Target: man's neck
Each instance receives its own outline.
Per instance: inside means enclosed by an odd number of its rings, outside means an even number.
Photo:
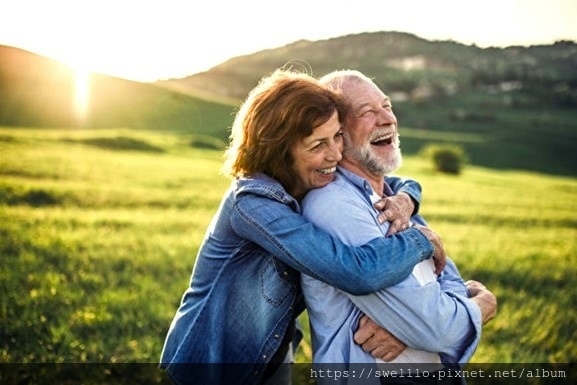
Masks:
[[[376,175],[371,173],[363,166],[357,163],[346,158],[344,158],[339,162],[339,166],[340,166],[349,171],[364,178],[369,182],[375,193],[380,195],[383,194],[384,188],[384,176]]]

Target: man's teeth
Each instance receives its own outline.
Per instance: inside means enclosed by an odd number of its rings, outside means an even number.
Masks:
[[[331,174],[335,172],[336,172],[336,167],[330,167],[332,168],[318,169],[317,171],[323,174],[327,174],[325,175]]]
[[[379,136],[373,140],[372,139],[371,144],[380,144],[383,142],[387,142],[385,143],[390,144],[392,143],[393,133],[390,133],[385,135]]]

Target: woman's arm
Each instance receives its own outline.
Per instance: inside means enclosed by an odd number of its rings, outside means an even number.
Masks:
[[[349,293],[358,295],[370,293],[393,285],[405,279],[411,272],[415,264],[432,256],[434,252],[433,244],[418,229],[409,229],[401,233],[385,238],[379,237],[360,247],[347,246],[342,242],[304,220],[301,215],[291,209],[289,205],[250,193],[250,199],[245,199],[239,193],[231,219],[232,226],[240,236],[259,245],[295,269]]]

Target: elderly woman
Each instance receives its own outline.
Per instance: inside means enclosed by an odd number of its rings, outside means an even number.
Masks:
[[[434,255],[442,261],[440,246],[416,229],[410,229],[386,238],[376,239],[358,248],[349,247],[308,223],[301,216],[299,202],[310,189],[323,187],[332,181],[343,146],[342,124],[347,111],[339,97],[308,75],[279,70],[262,80],[251,92],[236,116],[232,129],[231,144],[226,153],[225,169],[234,179],[209,227],[197,257],[191,280],[169,330],[161,358],[161,367],[165,368],[173,382],[180,384],[264,384],[279,376],[295,333],[295,319],[305,308],[299,284],[299,272],[304,273],[353,294],[365,294],[396,284],[408,276],[415,264]],[[397,192],[405,192],[418,202],[421,188],[414,182],[397,180],[391,182]]]

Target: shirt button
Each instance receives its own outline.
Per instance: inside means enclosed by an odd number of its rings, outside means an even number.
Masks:
[[[280,335],[276,334],[273,336],[277,339],[280,337],[278,336]]]
[[[268,357],[265,355],[262,356],[264,360],[265,359]]]
[[[289,272],[285,271],[282,273],[286,276],[289,274],[287,273]]]

